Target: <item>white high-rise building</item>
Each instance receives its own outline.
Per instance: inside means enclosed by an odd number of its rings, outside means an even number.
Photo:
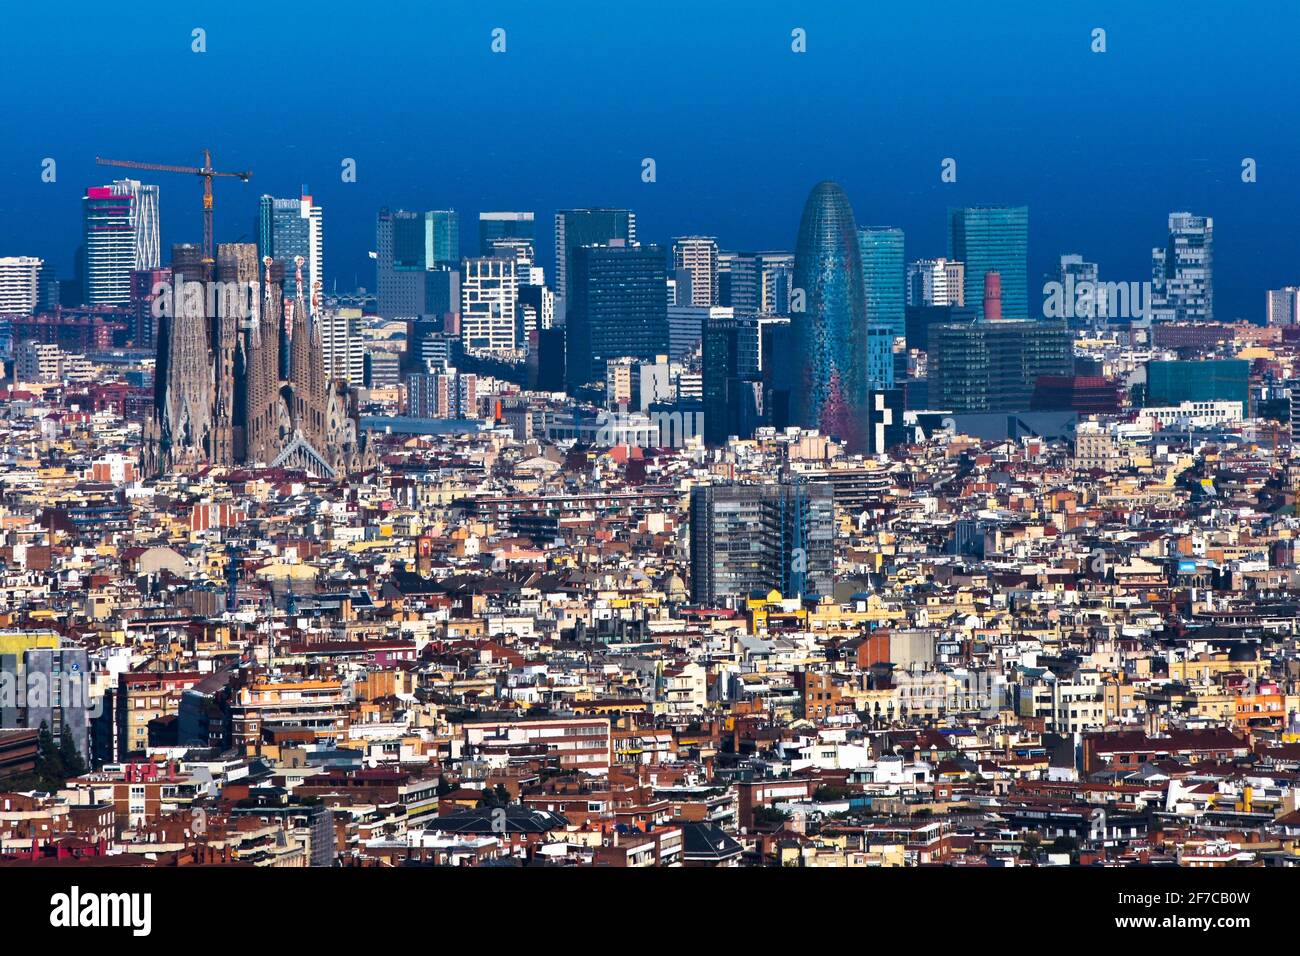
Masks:
[[[1300,325],[1300,288],[1293,286],[1267,292],[1267,304],[1266,309],[1267,325],[1276,327]]]
[[[699,307],[708,307],[718,303],[719,252],[716,238],[693,236],[674,239],[673,250],[674,270],[689,270],[691,278],[691,288],[689,300],[685,301],[679,289],[677,298],[678,304],[687,304]]]
[[[0,314],[15,314],[30,315],[34,313],[39,297],[40,277],[43,261],[39,258],[27,256],[0,257]]]
[[[322,358],[327,379],[342,379],[359,386],[364,381],[365,352],[365,342],[358,334],[358,317],[346,311],[324,310],[318,317],[322,348]]]
[[[66,352],[56,344],[25,341],[15,351],[15,376],[18,382],[30,384],[64,381],[71,382],[84,382],[93,380],[95,372],[94,366],[82,355]]]
[[[1168,220],[1169,237],[1165,246],[1154,248],[1152,254],[1152,318],[1158,321],[1213,321],[1213,221],[1211,217],[1198,216],[1185,212],[1170,213]]]
[[[517,262],[513,259],[501,257],[478,257],[464,260],[464,273],[461,280],[461,326],[462,344],[468,352],[513,353],[518,347],[516,335],[516,313],[518,294]]]
[[[913,306],[964,306],[964,263],[946,258],[920,259],[907,265],[907,304]]]
[[[131,271],[158,268],[160,264],[160,247],[158,187],[133,180],[119,180],[107,186],[88,188],[83,199],[84,263],[85,294],[87,303],[94,305],[127,305],[130,301]]]
[[[114,188],[128,192],[133,198],[134,213],[133,217],[136,257],[135,270],[158,269],[161,264],[160,222],[159,215],[159,186],[147,185],[134,180],[119,180],[113,184]]]

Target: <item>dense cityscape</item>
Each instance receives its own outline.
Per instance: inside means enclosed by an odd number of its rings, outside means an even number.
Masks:
[[[554,214],[556,263],[539,264],[533,211],[480,212],[474,248],[461,250],[457,211],[378,211],[375,291],[323,295],[326,211],[310,197],[261,197],[256,243],[176,244],[162,265],[157,185],[121,178],[85,189],[79,275],[60,279],[30,256],[0,258],[10,368],[4,394],[0,859],[6,864],[349,866],[516,863],[587,866],[1294,865],[1300,831],[1296,467],[1291,453],[1300,289],[1261,290],[1260,322],[1215,317],[1212,217],[1177,211],[1155,225],[1151,278],[1129,289],[1074,252],[1040,285],[1027,277],[1028,208],[1004,205],[950,209],[945,257],[908,260],[901,229],[858,226],[848,196],[831,181],[812,187],[791,250],[725,251],[708,235],[641,242],[633,209],[565,209]]]
[[[627,162],[645,206],[574,173],[564,207],[525,165],[509,190],[492,178],[387,190],[359,216],[333,183],[317,192],[272,164],[295,146],[206,134],[100,142],[88,128],[74,157],[23,160],[65,191],[38,222],[0,208],[0,869],[61,879],[50,926],[152,928],[143,901],[92,894],[96,874],[326,869],[373,881],[371,870],[672,868],[1075,871],[1262,870],[1300,865],[1300,271],[1278,281],[1259,223],[1207,190],[1171,189],[1143,206],[1139,271],[1093,232],[1066,243],[1042,186],[956,185],[958,160],[938,154],[901,227],[832,157],[805,156],[771,193],[797,189],[802,208],[770,203],[771,241],[704,194],[687,222],[653,197],[672,160]],[[1115,883],[1114,911],[1182,903],[1166,884]],[[1172,928],[1250,927],[1249,917],[1204,910]],[[1212,176],[1252,189],[1257,160],[1234,158]],[[781,26],[780,55],[804,55],[808,31]],[[359,166],[345,154],[320,166],[348,188]],[[1107,53],[1105,29],[1073,37],[1088,56]],[[507,31],[492,29],[475,42],[504,54]],[[206,54],[207,30],[194,28],[192,53]]]

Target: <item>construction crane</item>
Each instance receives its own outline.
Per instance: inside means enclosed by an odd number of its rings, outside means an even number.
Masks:
[[[236,172],[228,172],[213,170],[209,150],[203,149],[204,162],[202,167],[194,167],[123,160],[115,160],[96,157],[96,162],[101,165],[151,171],[170,172],[201,176],[204,182],[203,208],[204,214],[203,259],[207,262],[213,262],[213,202],[212,181],[214,177],[227,177],[238,178],[246,182],[252,177],[252,171]]]

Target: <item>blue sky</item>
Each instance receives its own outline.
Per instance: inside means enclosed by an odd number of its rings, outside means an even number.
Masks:
[[[944,254],[946,209],[955,205],[1002,202],[1030,205],[1032,290],[1060,253],[1077,252],[1101,264],[1104,279],[1143,281],[1172,209],[1215,216],[1217,317],[1261,319],[1266,288],[1300,283],[1295,224],[1300,220],[1294,55],[1283,40],[1300,29],[1300,4],[1183,2],[1097,3],[669,2],[368,2],[169,4],[134,1],[130,4],[26,3],[9,8],[0,40],[4,146],[0,151],[0,255],[38,254],[67,276],[79,238],[81,193],[114,174],[93,164],[96,154],[191,165],[208,145],[220,168],[254,170],[252,182],[217,185],[217,240],[252,239],[258,195],[292,196],[304,182],[325,207],[327,281],[373,286],[374,213],[382,205],[460,210],[463,249],[472,248],[479,209],[533,209],[539,214],[541,259],[551,273],[550,214],[567,205],[625,205],[634,209],[645,242],[696,233],[717,235],[724,248],[792,248],[803,201],[813,184],[828,177],[844,184],[860,225],[897,225],[906,230],[908,258]],[[199,184],[160,173],[164,245],[200,238]],[[807,53],[791,53],[790,30],[807,30]],[[944,157],[957,159],[957,183],[939,181]],[[1242,158],[1257,160],[1258,182],[1241,183]],[[58,182],[40,182],[44,157],[58,161]],[[1091,30],[1106,29],[1107,53],[1091,53]],[[207,53],[190,52],[193,28],[206,29]],[[491,30],[506,29],[506,53],[491,53]],[[357,182],[341,182],[340,162],[356,159]],[[640,181],[644,157],[656,160],[657,182]]]

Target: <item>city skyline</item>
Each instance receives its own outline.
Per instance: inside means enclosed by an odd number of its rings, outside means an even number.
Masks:
[[[908,260],[944,256],[947,209],[982,204],[1029,205],[1032,219],[1028,273],[1031,293],[1063,253],[1080,253],[1118,281],[1143,281],[1170,210],[1189,210],[1218,219],[1215,302],[1225,319],[1264,320],[1263,290],[1295,283],[1283,242],[1300,209],[1286,184],[1296,133],[1260,118],[1281,94],[1269,81],[1275,55],[1268,47],[1225,73],[1214,100],[1240,102],[1232,111],[1170,103],[1156,79],[1193,55],[1207,64],[1233,56],[1242,29],[1206,4],[1199,17],[1160,23],[1105,6],[1091,16],[1109,26],[1105,54],[1089,50],[1090,19],[1020,4],[992,30],[960,4],[923,24],[902,15],[850,13],[891,82],[862,85],[865,101],[851,104],[839,90],[846,70],[855,75],[852,34],[819,10],[798,15],[760,4],[746,18],[727,18],[728,7],[691,13],[693,31],[652,28],[634,62],[659,84],[618,92],[622,119],[615,125],[608,93],[585,91],[607,136],[561,163],[549,150],[431,149],[393,113],[415,104],[368,98],[375,79],[323,77],[321,93],[271,121],[238,67],[264,54],[265,30],[302,31],[327,50],[337,39],[284,13],[245,10],[250,29],[236,27],[231,11],[206,13],[207,52],[190,52],[193,16],[159,6],[148,30],[123,33],[178,83],[210,82],[213,69],[236,72],[228,85],[214,90],[211,115],[190,134],[144,150],[135,124],[98,121],[101,94],[66,76],[42,79],[42,99],[68,108],[36,115],[16,96],[13,148],[0,158],[0,174],[14,185],[0,200],[0,255],[39,255],[61,276],[70,275],[77,239],[59,226],[86,186],[103,178],[93,165],[96,153],[188,164],[209,146],[219,167],[254,169],[253,182],[218,188],[217,229],[229,242],[253,239],[260,195],[295,196],[304,183],[331,220],[326,289],[373,288],[373,215],[380,207],[460,210],[462,249],[475,249],[474,220],[480,210],[517,209],[537,212],[539,260],[553,264],[548,214],[563,207],[610,206],[636,210],[643,239],[665,245],[679,235],[715,235],[722,249],[790,249],[807,185],[825,178],[842,183],[864,227],[893,225],[905,230]],[[577,44],[538,11],[507,3],[494,19],[447,23],[445,93],[457,89],[470,69],[487,95],[559,68]],[[674,52],[673,62],[708,49],[712,57],[697,64],[697,83],[738,62],[765,99],[752,119],[772,129],[764,139],[729,110],[717,130],[684,140],[655,104],[686,82],[647,55]],[[201,236],[195,183],[161,181],[163,248]],[[549,142],[581,128],[576,101],[567,97],[520,117],[522,142]],[[86,29],[22,8],[15,29],[71,56],[89,48]],[[1099,95],[1135,83],[1152,89],[1141,108],[1074,114],[1078,94]],[[438,23],[400,4],[383,23],[385,42],[398,52]],[[1013,158],[985,121],[994,87],[1015,113]],[[614,61],[628,54],[612,33],[582,46],[589,65]],[[900,57],[898,47],[924,38],[932,49],[923,74]],[[914,120],[938,94],[952,103],[941,126]],[[468,111],[447,131],[477,140],[486,120]],[[16,90],[33,81],[23,69],[26,48],[7,49]],[[1014,86],[1011,61],[1041,76],[1037,92]],[[51,119],[67,112],[84,120],[74,140]],[[790,30],[807,30],[808,53],[791,52]],[[1300,14],[1272,11],[1273,31],[1285,30]],[[507,29],[506,52],[491,53],[491,29]],[[1258,163],[1257,182],[1241,182],[1242,159]],[[41,182],[43,159],[57,161],[57,182]],[[355,159],[357,181],[341,182],[340,162]],[[642,159],[656,160],[656,182],[641,182]],[[955,158],[957,182],[941,182],[941,163]],[[30,238],[26,249],[15,246],[21,228]],[[161,41],[175,29],[175,51]]]

